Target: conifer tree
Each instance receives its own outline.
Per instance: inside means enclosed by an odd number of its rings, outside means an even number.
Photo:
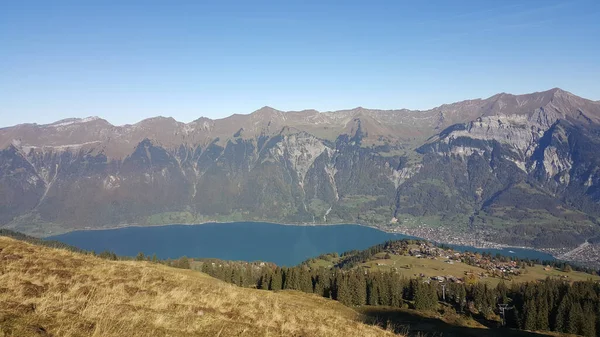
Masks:
[[[416,310],[430,310],[434,309],[437,305],[437,291],[432,285],[425,283],[418,283],[415,288],[414,301],[414,305]]]
[[[508,298],[507,293],[508,295],[508,289],[504,281],[500,281],[497,286],[496,288],[498,293],[498,303],[503,304],[507,304],[508,302]]]
[[[235,267],[234,266],[231,270],[231,275],[230,282],[239,286],[240,286],[241,273],[239,269]]]
[[[367,281],[367,304],[372,306],[376,306],[379,305],[379,288],[377,282],[377,281],[373,275],[369,275],[369,279]]]
[[[274,291],[278,291],[282,289],[282,272],[280,268],[276,268],[276,269],[272,276],[270,283],[269,289]]]
[[[300,267],[298,273],[298,282],[299,284],[298,289],[304,292],[309,293],[313,293],[313,285],[310,272],[306,269],[302,267]]]
[[[596,332],[600,333],[600,300],[597,300],[596,307]],[[598,292],[600,292],[600,289],[597,289]]]
[[[463,311],[466,304],[467,296],[466,287],[462,284],[458,284],[455,290],[455,302],[461,312]]]
[[[383,284],[383,272],[378,272],[370,271],[368,275],[368,279],[372,284],[372,296],[373,294],[372,302],[377,303],[376,305],[385,305],[383,298],[385,296],[386,290]]]
[[[571,303],[570,296],[567,294],[565,294],[558,307],[555,322],[556,326],[555,330],[564,333],[568,332],[568,312],[571,307]]]
[[[314,274],[312,278],[313,286],[313,292],[318,295],[320,296],[327,297],[325,293],[325,287],[323,277],[324,277],[323,272],[323,268],[319,268]]]
[[[404,289],[404,282],[399,275],[393,272],[389,272],[387,276],[387,282],[389,282],[388,287],[389,291],[388,296],[389,294],[389,305],[396,307],[401,307],[403,303]]]
[[[252,266],[249,264],[248,264],[244,266],[244,276],[243,278],[244,282],[243,286],[246,287],[248,287],[254,285],[256,282],[256,280],[252,272]],[[267,288],[265,289],[268,289],[268,285]]]
[[[568,313],[568,317],[567,322],[568,323],[566,332],[572,334],[580,334],[582,329],[583,321],[583,311],[580,304],[577,302],[573,302],[570,309]]]
[[[288,289],[297,290],[299,289],[299,281],[296,268],[288,268],[285,273],[285,276],[284,289]]]
[[[271,274],[269,270],[265,269],[265,271],[264,269],[261,276],[259,279],[259,284],[257,284],[257,288],[265,290],[269,290],[272,279],[272,278]]]
[[[352,271],[349,275],[348,284],[352,300],[351,301],[353,305],[362,305],[366,304],[366,282],[364,277],[364,273],[360,270],[356,271]]]
[[[314,279],[314,293],[318,294],[324,297],[329,298],[331,297],[331,276],[329,271],[321,267],[316,272]]]
[[[593,306],[591,302],[585,302],[583,309],[583,320],[581,326],[580,334],[587,337],[587,336],[592,337],[596,336],[596,320],[598,319],[595,314]]]
[[[348,281],[346,276],[340,272],[337,272],[335,278],[336,300],[346,305],[350,306],[352,303],[352,296],[348,285]]]
[[[536,326],[536,330],[546,331],[550,329],[549,322],[549,310],[547,298],[545,292],[539,291],[536,300],[536,319],[537,317]]]
[[[537,317],[536,312],[535,303],[533,299],[528,299],[530,300],[527,300],[523,308],[523,318],[522,320],[523,324],[522,328],[525,330],[529,330],[532,331],[536,330],[537,324]]]

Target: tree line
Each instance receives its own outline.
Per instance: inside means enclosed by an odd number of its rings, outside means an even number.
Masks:
[[[359,268],[349,270],[337,268],[309,268],[305,265],[295,267],[259,266],[255,264],[205,262],[200,270],[222,280],[242,286],[274,291],[283,290],[295,290],[316,294],[339,301],[348,306],[383,306],[403,308],[411,307],[417,310],[436,310],[443,303],[452,307],[458,312],[468,315],[479,315],[489,319],[500,320],[499,304],[507,304],[505,322],[508,327],[529,330],[552,331],[590,336],[596,336],[596,331],[600,332],[600,284],[592,281],[576,282],[571,283],[549,278],[540,282],[532,282],[507,285],[502,281],[494,288],[485,283],[442,283],[424,278],[406,278],[393,271],[375,271]]]

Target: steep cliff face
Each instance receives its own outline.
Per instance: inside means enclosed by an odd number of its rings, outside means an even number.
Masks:
[[[48,230],[58,231],[72,229],[124,224],[144,224],[203,221],[218,219],[246,219],[294,222],[331,222],[356,221],[358,214],[386,204],[388,209],[377,215],[383,223],[392,217],[391,206],[397,181],[389,179],[399,161],[399,156],[382,156],[372,149],[359,147],[356,137],[341,136],[336,142],[325,141],[305,132],[285,129],[279,134],[248,139],[233,137],[225,142],[217,139],[207,145],[187,146],[183,144],[176,149],[165,149],[153,140],[144,139],[123,159],[110,158],[95,149],[79,150],[46,147],[25,152],[14,146],[1,151],[3,167],[1,185],[3,206],[2,222],[18,229],[43,234]],[[31,226],[34,221],[44,225]]]
[[[454,213],[472,214],[469,218],[469,224],[474,227],[485,227],[496,226],[522,228],[545,226],[544,230],[562,231],[566,228],[576,228],[575,232],[595,233],[600,201],[594,183],[597,178],[599,151],[598,137],[600,110],[597,105],[561,90],[554,90],[537,95],[513,96],[501,95],[490,104],[498,108],[472,121],[451,126],[432,138],[416,150],[425,155],[425,162],[431,167],[445,168],[444,174],[432,170],[421,170],[422,176],[402,187],[397,201],[398,211],[405,211],[414,215],[435,213],[442,207],[446,207],[445,216]],[[433,177],[439,182],[435,185],[427,187],[428,194],[423,196],[422,183]],[[402,195],[418,193],[420,199],[402,202]],[[573,238],[567,232],[564,239],[569,243],[582,240],[580,236]],[[440,200],[433,198],[449,191],[455,194],[451,197]],[[521,240],[523,233],[519,231],[507,241]],[[437,206],[422,211],[422,205],[433,205]]]
[[[570,243],[596,236],[600,205],[600,105],[557,89],[549,91],[519,96],[500,94],[484,100],[473,100],[446,105],[426,111],[356,109],[322,113],[315,111],[283,112],[267,107],[248,115],[236,115],[220,120],[199,119],[186,125],[169,118],[151,118],[134,125],[114,126],[99,118],[63,120],[49,125],[26,124],[0,130],[0,224],[40,235],[79,228],[137,224],[189,223],[213,220],[268,220],[282,222],[357,222],[379,226],[397,219],[398,224],[433,223],[460,228],[504,230],[497,240],[544,245],[540,237],[561,231]]]

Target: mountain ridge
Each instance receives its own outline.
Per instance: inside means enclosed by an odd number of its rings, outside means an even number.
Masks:
[[[0,149],[16,142],[26,147],[70,146],[88,148],[91,142],[111,143],[110,148],[129,146],[130,143],[138,143],[145,138],[153,138],[164,146],[174,148],[183,143],[193,146],[206,145],[216,138],[222,141],[233,138],[240,129],[240,125],[245,125],[242,138],[255,138],[264,135],[275,135],[287,125],[311,133],[317,137],[333,141],[339,134],[351,132],[355,119],[360,119],[370,131],[372,144],[381,145],[382,141],[411,147],[412,140],[420,141],[430,137],[440,130],[457,123],[462,123],[492,114],[503,113],[502,109],[521,109],[517,113],[532,112],[532,105],[539,101],[544,106],[552,102],[552,97],[562,97],[557,104],[564,106],[565,97],[574,97],[578,107],[585,106],[597,112],[591,116],[580,116],[584,118],[590,118],[594,122],[600,122],[600,106],[596,106],[595,102],[583,99],[560,89],[555,88],[550,90],[522,95],[498,94],[485,99],[466,100],[450,104],[445,104],[429,110],[386,110],[357,108],[346,110],[319,112],[315,110],[290,111],[286,112],[266,106],[248,114],[235,114],[224,118],[214,119],[203,117],[188,123],[179,122],[171,117],[159,116],[145,119],[137,123],[116,126],[101,118],[91,117],[76,119],[66,119],[48,124],[21,124],[0,129]],[[128,148],[113,152],[106,150],[105,154],[112,158],[120,158],[128,154]],[[523,98],[527,101],[530,96],[536,97],[533,103],[528,105],[518,101]],[[68,137],[63,136],[67,131]]]
[[[190,125],[200,121],[217,121],[239,116],[249,116],[266,111],[287,114],[296,114],[300,113],[315,114],[330,114],[365,111],[376,112],[395,112],[418,113],[441,110],[446,107],[458,105],[464,105],[470,103],[488,101],[502,96],[515,97],[520,97],[543,94],[557,95],[564,95],[587,101],[591,103],[600,103],[600,100],[594,101],[580,97],[560,88],[556,87],[548,90],[524,94],[515,94],[503,92],[491,96],[487,98],[481,98],[467,99],[451,103],[447,103],[428,109],[406,109],[408,108],[389,109],[365,108],[361,106],[349,109],[329,110],[320,111],[315,109],[291,110],[287,111],[277,109],[267,105],[246,114],[235,113],[228,116],[213,119],[203,116],[200,117],[187,123],[175,120],[172,116],[157,116],[145,118],[133,124],[128,123],[119,125],[113,124],[98,116],[78,117],[67,118],[44,124],[32,123],[23,123],[10,126],[0,127],[0,130],[24,126],[36,126],[41,127],[54,126],[58,126],[57,124],[68,122],[90,122],[99,120],[105,122],[113,127],[121,127],[134,126],[155,119],[173,120],[179,124]]]
[[[363,109],[359,108],[329,112],[310,110],[283,112],[267,106],[246,115],[234,115],[221,119],[200,118],[190,123],[179,122],[169,117],[149,118],[132,125],[114,126],[101,118],[69,119],[46,125],[25,124],[0,130],[0,225],[38,235],[81,229],[130,224],[141,225],[243,220],[294,223],[329,223],[354,222],[397,231],[423,226],[453,230],[466,239],[470,232],[478,233],[482,240],[547,248],[574,247],[585,241],[600,238],[600,155],[594,149],[600,147],[600,104],[554,87],[550,90],[522,95],[498,94],[485,99],[465,100],[424,111]]]

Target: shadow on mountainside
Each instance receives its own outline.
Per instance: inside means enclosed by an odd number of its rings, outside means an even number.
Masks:
[[[454,325],[435,317],[428,317],[413,310],[393,309],[382,307],[363,307],[358,310],[364,316],[363,321],[368,324],[376,325],[406,336],[451,337],[473,336],[474,337],[528,337],[549,336],[545,334],[499,327],[495,327],[495,323],[477,321],[485,326],[476,327]],[[474,320],[470,323],[477,324]]]

